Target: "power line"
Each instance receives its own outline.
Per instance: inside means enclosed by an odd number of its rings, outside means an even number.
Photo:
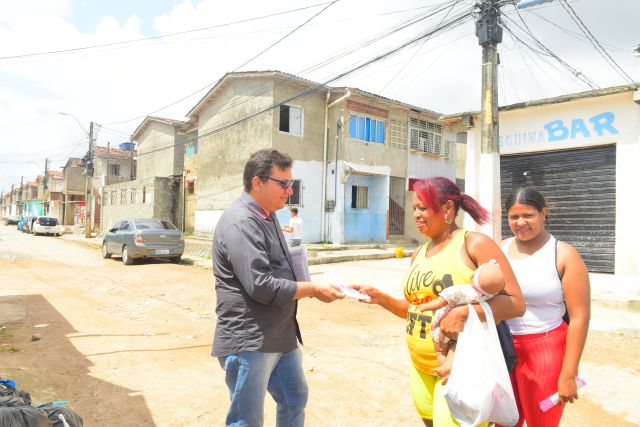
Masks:
[[[291,13],[300,11],[324,5],[330,2],[325,2],[303,7],[261,16],[212,26],[188,30],[157,36],[143,38],[132,40],[94,45],[74,48],[40,52],[1,57],[0,60],[14,59],[48,55],[62,54],[101,48],[136,43],[144,41],[154,40],[186,34],[198,32],[245,23]]]
[[[550,24],[565,33],[583,42],[587,39],[584,35],[569,30],[546,18],[538,13],[535,12],[535,10],[530,10],[528,7],[525,11]],[[614,50],[620,52],[626,53],[629,49],[624,49],[610,44],[602,43],[603,45],[607,46],[610,50]]]
[[[634,83],[634,81],[620,66],[609,54],[595,37],[577,14],[570,4],[565,0],[560,0],[560,3],[565,10],[583,33],[596,50],[619,75],[630,83]]]
[[[387,88],[404,70],[413,60],[429,39],[431,37],[426,37],[423,41],[421,45],[415,50],[413,54],[405,63],[396,73],[382,88],[379,92],[384,92]],[[441,23],[446,18],[459,2],[461,0],[453,0],[451,7],[446,13],[443,17]]]
[[[586,76],[583,72],[579,71],[562,59],[538,39],[528,26],[516,8],[516,10],[524,26],[524,28],[519,25],[509,17],[503,13],[502,14],[505,18],[513,23],[517,27],[524,31],[544,52],[538,52],[553,58],[557,61],[566,69],[579,79],[586,83],[591,89],[596,89],[598,86],[593,80]],[[505,21],[504,26],[506,30],[522,43],[533,51],[536,51],[531,47],[511,30]]]
[[[446,22],[439,25],[435,28],[424,32],[383,53],[361,63],[350,69],[330,78],[322,83],[318,83],[300,92],[268,106],[262,108],[239,119],[203,133],[198,132],[197,141],[213,134],[220,132],[261,115],[291,101],[305,96],[331,83],[379,61],[395,54],[427,37],[456,25],[466,20],[471,17],[471,9],[465,13],[462,13]],[[168,149],[172,149],[176,144],[172,144],[166,146],[138,154],[138,158],[142,156]],[[192,143],[194,139],[183,141],[182,144]]]
[[[341,0],[334,0],[328,4],[328,5],[288,33],[261,51],[257,54],[234,69],[234,72],[241,68],[265,53],[272,48],[287,38],[330,7],[331,6]],[[178,103],[218,83],[220,79],[215,82],[210,83],[193,93],[160,109],[154,111],[148,114],[124,121],[108,123],[109,125],[114,124],[120,124],[140,119],[156,113],[177,104]]]
[[[373,44],[378,41],[383,39],[410,27],[431,17],[446,9],[447,3],[434,6],[429,10],[409,18],[370,38],[352,47],[343,50],[323,60],[295,73],[295,75],[303,77],[337,60]],[[248,97],[237,100],[217,111],[218,114],[227,111],[247,102],[272,90],[271,88],[266,88],[251,93]],[[277,89],[282,85],[286,84],[286,80],[281,82],[276,83],[273,89]]]
[[[251,62],[287,38],[305,25],[318,16],[334,4],[341,0],[333,0],[333,1],[311,17],[278,40],[267,47],[251,58],[246,61],[242,64],[234,69],[234,72]]]

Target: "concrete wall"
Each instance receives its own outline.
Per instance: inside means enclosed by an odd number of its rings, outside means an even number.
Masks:
[[[386,231],[387,213],[389,202],[389,176],[382,175],[372,176],[354,174],[350,174],[346,180],[344,187],[344,234],[341,243],[379,242],[386,240]],[[365,209],[356,209],[351,207],[352,199],[352,186],[364,186],[368,187],[368,207]]]
[[[101,177],[105,186],[107,183],[105,177],[109,176],[110,165],[114,164],[119,165],[119,174],[116,176],[125,178],[129,180],[131,176],[132,168],[132,164],[135,171],[136,160],[127,159],[117,158],[106,158],[94,157],[94,177]]]
[[[280,113],[278,108],[273,110],[272,119],[272,134],[273,148],[285,152],[295,159],[321,161],[323,156],[324,122],[326,91],[312,93],[287,103],[286,105],[303,109],[303,131],[301,136],[279,130],[280,122]],[[274,100],[278,102],[307,90],[310,86],[289,82],[276,81],[274,85]]]
[[[318,161],[309,161],[295,160],[293,165],[292,172],[294,179],[301,180],[302,190],[302,204],[295,206],[299,209],[298,216],[304,221],[303,226],[303,243],[314,243],[320,241],[321,203],[321,180],[317,177],[321,176],[322,167],[322,163]],[[287,224],[290,218],[290,207],[288,206],[276,212],[276,214],[281,224]],[[285,237],[289,239],[289,234],[285,232]]]
[[[142,179],[157,176],[165,177],[175,175],[182,175],[184,160],[183,153],[183,141],[185,137],[183,134],[177,134],[176,130],[173,125],[151,120],[149,124],[137,140],[138,145],[137,156],[137,176]]]
[[[179,228],[181,224],[181,217],[179,200],[180,184],[180,179],[161,177],[154,177],[112,185],[104,187],[104,194],[102,212],[101,232],[103,233],[119,221],[126,218],[156,218],[170,221]]]
[[[84,172],[84,167],[68,167],[64,169],[64,192],[82,192],[82,193],[86,192],[86,178]]]
[[[240,195],[243,187],[242,174],[246,162],[250,154],[260,149],[272,147],[273,125],[273,111],[267,112],[223,130],[217,130],[236,121],[269,107],[273,104],[273,83],[268,76],[254,79],[240,79],[232,78],[223,83],[209,105],[200,113],[199,120],[198,182],[199,188],[195,216],[195,234],[211,234],[223,210]]]

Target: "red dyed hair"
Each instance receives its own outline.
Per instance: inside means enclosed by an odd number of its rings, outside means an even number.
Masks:
[[[436,177],[421,180],[415,183],[414,190],[423,203],[436,213],[442,213],[442,205],[449,200],[453,201],[456,216],[460,207],[471,216],[475,222],[481,225],[490,222],[490,213],[473,198],[461,192],[458,186],[450,180],[444,177]]]

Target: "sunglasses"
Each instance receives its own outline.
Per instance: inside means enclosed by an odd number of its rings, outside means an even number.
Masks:
[[[268,176],[261,176],[261,178],[271,180],[277,182],[282,189],[286,190],[292,187],[294,182],[293,180],[284,180],[275,178]]]

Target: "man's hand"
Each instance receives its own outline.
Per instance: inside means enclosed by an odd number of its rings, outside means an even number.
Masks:
[[[346,297],[341,291],[339,286],[335,284],[328,284],[314,283],[314,289],[313,296],[317,298],[321,301],[327,303],[332,302],[337,299],[342,299]]]

